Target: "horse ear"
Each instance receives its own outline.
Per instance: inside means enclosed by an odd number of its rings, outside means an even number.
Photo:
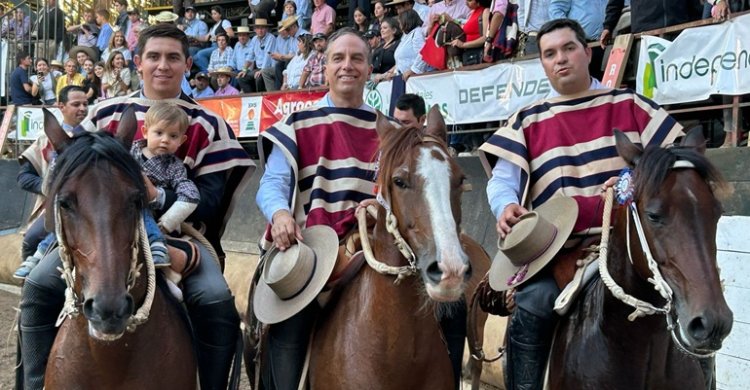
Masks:
[[[703,130],[701,126],[695,126],[688,131],[685,137],[681,140],[680,146],[689,147],[693,148],[701,154],[705,154],[706,146],[706,142],[705,138],[703,134]]]
[[[376,110],[377,117],[376,120],[376,128],[379,138],[383,139],[388,132],[396,130],[396,129],[387,118],[386,116],[382,114],[379,110]]]
[[[445,122],[437,104],[431,107],[427,115],[427,123],[425,131],[427,134],[447,142],[447,132]]]
[[[44,122],[44,130],[48,139],[56,151],[60,151],[71,142],[71,138],[62,128],[56,117],[47,108],[43,108]]]
[[[631,142],[629,138],[625,134],[625,133],[617,129],[613,129],[618,153],[630,166],[635,166],[638,162],[640,158],[643,151],[641,147]]]
[[[129,149],[134,139],[136,131],[138,130],[138,124],[133,105],[131,105],[121,115],[116,134],[116,138],[118,139]]]

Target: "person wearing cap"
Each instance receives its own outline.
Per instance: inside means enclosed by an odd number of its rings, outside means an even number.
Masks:
[[[96,47],[99,49],[99,53],[103,53],[107,48],[109,44],[113,31],[112,27],[109,23],[110,13],[107,9],[101,8],[96,10],[96,22],[100,29],[97,39]]]
[[[79,46],[83,46],[95,48],[99,32],[99,28],[96,23],[93,9],[84,9],[83,14],[82,23],[77,25],[73,25],[67,28],[68,32],[77,34],[76,44]],[[98,48],[97,53],[98,55]]]
[[[329,35],[336,29],[334,27],[336,15],[335,9],[328,5],[325,0],[313,0],[315,8],[312,14],[310,31],[314,34],[320,34]]]
[[[196,17],[196,10],[193,4],[185,7],[184,19],[184,23],[178,26],[183,30],[188,37],[189,43],[189,51],[192,58],[203,48],[205,44],[202,40],[208,33],[208,26],[204,21]]]
[[[216,79],[217,88],[215,92],[214,91],[214,96],[234,96],[239,95],[239,91],[230,84],[231,79],[235,77],[235,73],[231,67],[225,66],[214,70],[209,73],[211,77]]]
[[[196,74],[194,80],[195,86],[192,90],[192,97],[197,99],[202,98],[210,97],[214,96],[214,92],[210,85],[209,81],[209,77],[208,73],[204,72],[200,72]]]
[[[297,37],[306,31],[299,28],[296,15],[292,15],[279,23],[278,35],[274,49],[270,57],[276,61],[273,70],[273,75],[270,70],[263,72],[264,82],[268,90],[280,90],[283,80],[283,72],[291,60],[298,53],[297,44]]]
[[[617,154],[612,128],[624,129],[630,139],[644,147],[670,144],[683,132],[680,124],[650,100],[629,90],[615,90],[604,87],[590,75],[588,68],[591,57],[583,29],[577,22],[569,19],[557,19],[544,24],[539,31],[538,39],[541,63],[553,89],[547,98],[520,110],[479,148],[480,158],[490,179],[487,186],[487,194],[491,209],[497,220],[496,228],[501,240],[509,239],[522,216],[564,196],[572,197],[578,205],[571,231],[585,234],[602,226],[601,190],[615,182],[610,178],[627,165]],[[523,271],[517,262],[495,258],[490,274],[490,285],[498,291],[515,287],[515,293],[507,293],[506,301],[515,300],[515,308],[508,323],[506,385],[508,389],[541,389],[557,318],[552,306],[560,291],[548,268],[533,276]],[[517,271],[507,278],[495,277],[498,267],[509,268],[511,263]],[[527,264],[529,270],[540,267],[532,262]]]
[[[262,132],[259,138],[260,159],[266,168],[257,193],[256,202],[270,224],[260,246],[265,250],[299,252],[298,239],[309,245],[305,230],[321,225],[333,228],[337,240],[355,226],[354,211],[360,198],[372,198],[373,181],[367,180],[353,180],[349,177],[329,176],[330,172],[372,171],[378,144],[375,110],[363,102],[363,92],[371,70],[371,51],[366,41],[357,33],[349,29],[342,29],[333,34],[326,55],[330,58],[342,58],[324,69],[330,82],[330,90],[316,106],[293,113]],[[270,325],[268,343],[269,361],[264,363],[262,377],[265,387],[270,389],[289,390],[298,388],[311,328],[319,308],[314,299],[325,283],[318,285],[317,281],[328,278],[331,271],[325,253],[315,252],[326,265],[327,273],[315,278],[315,288],[305,289],[296,296],[306,295],[306,302],[302,304],[297,300],[287,305],[281,298],[289,293],[274,289],[273,295],[267,296],[275,299],[262,307],[255,306],[256,315]],[[333,203],[326,194],[335,191],[343,197]],[[314,172],[309,176],[292,178],[292,172]],[[334,149],[319,146],[333,144],[342,146]]]
[[[238,82],[244,92],[262,92],[267,90],[263,79],[262,70],[266,68],[273,68],[275,61],[270,55],[275,46],[275,36],[268,33],[268,28],[271,26],[266,19],[260,18],[256,18],[254,22],[253,27],[255,34],[250,43],[250,52],[247,58],[249,62],[249,66],[242,68],[238,78]],[[269,86],[273,89],[273,84]]]
[[[376,30],[372,29],[366,32],[363,35],[370,45],[370,46],[373,51],[381,45],[381,39],[379,30]]]
[[[304,67],[300,79],[299,84],[300,88],[305,88],[322,86],[326,85],[326,76],[325,67],[327,59],[326,53],[327,45],[326,35],[319,33],[313,36],[313,40],[314,54],[309,57],[307,62]]]
[[[127,12],[128,18],[126,32],[126,41],[128,50],[133,54],[136,54],[135,50],[137,46],[138,35],[140,31],[143,27],[143,23],[137,10],[133,8],[128,8],[126,12]]]

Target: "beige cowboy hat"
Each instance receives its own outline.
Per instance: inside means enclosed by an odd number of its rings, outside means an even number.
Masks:
[[[159,23],[172,23],[176,21],[179,17],[178,15],[169,11],[162,11],[154,17],[154,20]]]
[[[62,62],[57,60],[53,60],[51,61],[50,62],[50,66],[53,67],[57,67],[64,68],[64,66]]]
[[[489,281],[492,289],[498,291],[504,291],[517,286],[527,281],[540,271],[554,258],[569,236],[572,231],[578,215],[578,206],[576,201],[569,197],[557,197],[551,199],[531,212],[521,216],[519,222],[515,224],[509,234],[498,242],[498,252],[493,261],[489,274]]]
[[[410,2],[414,2],[414,0],[395,0],[385,4],[386,7],[388,7],[396,5]]]
[[[296,16],[297,15],[293,15],[279,22],[279,26],[278,31],[283,31],[292,26],[298,20]]]
[[[235,29],[236,33],[239,34],[250,34],[250,28],[246,26],[237,26]]]
[[[273,248],[266,254],[261,276],[256,289],[253,301],[254,314],[262,323],[271,324],[282,322],[299,312],[313,301],[323,289],[329,278],[334,268],[338,253],[338,238],[336,233],[332,228],[322,225],[318,225],[302,230],[303,241],[294,245],[283,252]]]
[[[98,52],[91,47],[78,45],[72,47],[69,51],[68,56],[73,59],[76,59],[76,54],[82,51],[85,52],[92,61],[96,62],[99,58]]]
[[[263,18],[257,18],[253,21],[255,22],[251,25],[254,27],[272,27],[272,24],[269,23],[267,19]]]
[[[235,77],[236,73],[234,71],[231,67],[226,66],[224,67],[220,67],[214,70],[209,72],[210,76],[215,76],[220,74],[224,74],[227,75],[231,77]]]

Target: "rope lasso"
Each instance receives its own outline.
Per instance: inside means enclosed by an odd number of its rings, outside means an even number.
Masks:
[[[367,213],[376,218],[377,214],[373,206],[367,207],[362,207],[357,209],[356,214],[362,247],[363,253],[367,264],[378,273],[397,276],[394,284],[398,285],[403,279],[417,274],[416,261],[415,257],[407,258],[409,265],[396,267],[388,265],[377,260],[374,255],[368,239],[367,222]],[[406,242],[402,240],[403,238],[400,234],[394,237],[397,246],[399,246],[399,238],[403,243],[413,256],[413,252]],[[392,221],[394,227],[396,232],[398,231],[396,224],[395,216]],[[393,235],[390,228],[385,228]]]

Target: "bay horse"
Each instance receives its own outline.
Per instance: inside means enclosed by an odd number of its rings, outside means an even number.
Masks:
[[[67,286],[66,305],[60,317],[62,321],[49,358],[45,375],[45,389],[196,389],[196,358],[191,342],[191,334],[176,305],[169,302],[160,288],[156,288],[153,262],[146,262],[144,251],[148,245],[142,225],[142,211],[147,206],[146,191],[140,167],[128,151],[137,127],[134,111],[130,109],[123,113],[115,139],[106,133],[84,133],[71,138],[64,132],[52,114],[45,110],[45,133],[59,152],[49,189],[47,227],[56,229]]]
[[[464,297],[464,290],[472,290],[489,268],[489,258],[480,245],[461,233],[461,195],[464,190],[465,175],[447,150],[445,123],[436,105],[429,111],[426,129],[396,128],[382,115],[378,115],[377,126],[381,144],[377,183],[382,195],[382,202],[377,208],[377,221],[368,241],[371,245],[370,267],[365,266],[338,294],[336,301],[328,306],[319,319],[311,342],[309,383],[312,389],[454,389],[454,376],[436,312],[451,310],[450,306]],[[378,273],[373,266],[391,266],[399,276]]]
[[[550,359],[548,383],[552,389],[693,389],[710,388],[712,377],[704,378],[699,359],[705,360],[712,369],[712,357],[732,328],[733,315],[724,298],[716,260],[716,231],[722,208],[717,196],[726,183],[704,155],[705,143],[701,130],[696,127],[685,136],[680,145],[666,148],[649,146],[644,149],[634,144],[622,133],[615,129],[616,145],[619,154],[633,169],[633,204],[617,209],[606,260],[599,263],[602,277],[593,281],[558,326]],[[636,312],[627,300],[643,309]]]

